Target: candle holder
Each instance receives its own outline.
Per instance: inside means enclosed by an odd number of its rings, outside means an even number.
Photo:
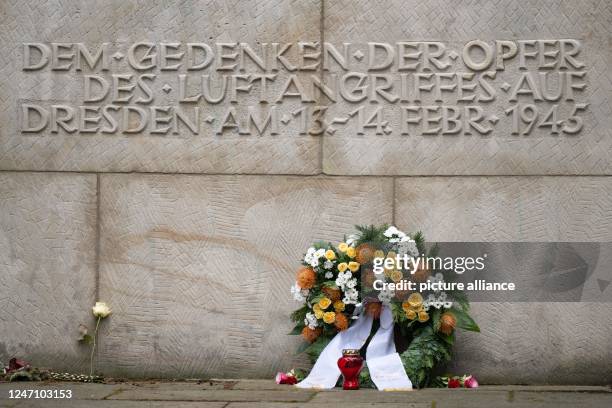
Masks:
[[[343,349],[342,354],[337,363],[343,377],[343,390],[354,390],[359,389],[359,374],[363,366],[363,359],[360,354],[359,349]]]

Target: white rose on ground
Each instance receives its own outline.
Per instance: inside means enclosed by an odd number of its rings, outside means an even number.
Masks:
[[[92,309],[93,313],[95,317],[104,318],[105,318],[111,314],[111,310],[109,306],[104,302],[96,302],[96,303]]]

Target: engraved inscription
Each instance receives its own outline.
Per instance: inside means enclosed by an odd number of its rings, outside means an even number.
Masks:
[[[252,44],[233,42],[220,43],[138,42],[119,46],[108,42],[93,46],[82,43],[23,43],[23,70],[30,75],[45,73],[68,76],[82,82],[81,98],[70,103],[26,100],[19,105],[21,133],[39,135],[68,134],[147,135],[187,137],[202,135],[276,135],[286,131],[301,135],[333,135],[342,127],[352,126],[357,135],[403,136],[474,135],[528,136],[537,129],[541,134],[553,136],[579,134],[584,125],[582,115],[589,104],[580,98],[587,86],[587,75],[580,41],[573,39],[475,40],[464,43],[425,41],[386,43],[379,42],[338,44],[309,42]]]

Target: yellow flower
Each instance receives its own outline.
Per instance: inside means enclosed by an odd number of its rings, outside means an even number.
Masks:
[[[384,258],[385,254],[384,256],[384,251],[380,250],[376,250],[374,253],[374,257],[377,258]]]
[[[403,276],[402,272],[398,270],[394,270],[393,272],[392,270],[391,276],[390,276],[393,281],[397,283],[398,282],[403,278]]]
[[[326,297],[324,297],[318,302],[318,306],[323,310],[327,309],[330,305],[332,303],[330,299]]]
[[[317,319],[321,319],[323,316],[323,312],[318,304],[315,304],[313,307],[313,311],[315,316]]]
[[[339,301],[334,302],[333,306],[336,312],[340,312],[345,310],[345,305],[342,301],[338,300]]]
[[[422,296],[418,293],[415,292],[410,295],[407,301],[409,301],[408,302],[412,308],[418,308],[422,306],[423,300]]]
[[[426,322],[429,320],[429,316],[427,312],[423,311],[420,311],[418,314],[418,318],[419,322]]]
[[[338,264],[337,269],[338,267],[339,272],[345,272],[348,268],[348,264],[345,262],[341,262],[343,263]]]
[[[359,269],[360,265],[358,262],[352,261],[348,263],[348,267],[351,272],[355,272]]]
[[[334,312],[325,312],[323,316],[323,321],[326,323],[331,324],[335,322],[335,316],[336,316]]]
[[[356,251],[354,247],[349,247],[348,249],[347,247],[346,253],[350,258],[354,258],[356,255]]]
[[[408,319],[413,320],[417,317],[417,313],[413,310],[409,309],[410,310],[405,310],[406,315]]]
[[[326,259],[332,261],[336,259],[336,255],[334,251],[330,249],[325,252],[325,255]]]
[[[345,243],[343,242],[338,245],[338,247],[339,251],[344,252],[346,252],[348,248],[348,245]]]
[[[397,255],[394,251],[389,251],[387,254],[387,258],[390,258],[395,260],[395,259]]]

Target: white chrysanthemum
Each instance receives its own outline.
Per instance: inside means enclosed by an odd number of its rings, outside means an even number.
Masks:
[[[349,235],[346,241],[347,245],[352,246],[356,243],[359,238],[360,237],[354,234],[350,234],[352,235]]]
[[[400,232],[395,226],[391,226],[387,228],[383,234],[387,237],[390,238],[394,236],[394,235],[398,235],[399,231]]]
[[[337,277],[335,282],[338,287],[342,290],[344,290],[347,284],[352,277],[352,274],[348,271],[344,271],[346,272],[340,272]]]
[[[309,293],[309,289],[301,289],[298,284],[297,281],[291,288],[291,292],[293,296],[295,301],[301,302],[305,301]]]
[[[307,252],[304,258],[304,262],[310,264],[312,261],[314,257],[315,252],[315,248],[314,247],[310,247],[307,251]]]
[[[378,295],[378,299],[384,304],[389,304],[394,295],[394,291],[388,289],[384,289],[380,291]]]
[[[330,279],[333,278],[333,272],[329,271],[327,272],[326,272],[324,276],[325,276],[326,279]]]
[[[447,308],[452,308],[453,302],[449,300],[447,294],[444,292],[436,294],[430,294],[424,304],[427,311],[431,307],[435,307],[436,309]]]
[[[418,254],[418,249],[417,249],[415,241],[414,241],[407,236],[403,238],[402,238],[398,245],[398,247],[397,251],[399,255],[403,255],[408,254],[413,256],[417,256]]]
[[[357,284],[357,279],[355,278],[351,278],[353,279],[349,279],[346,283],[346,286],[349,288],[355,288],[355,287]]]
[[[389,242],[391,243],[395,243],[403,241],[406,237],[407,237],[405,233],[399,230],[395,227],[394,226],[390,226],[383,234],[387,237]]]
[[[314,329],[318,326],[318,322],[316,317],[313,313],[309,312],[305,315],[304,324],[310,328],[310,329]]]
[[[325,260],[324,266],[323,264],[324,269],[332,269],[334,265],[334,263],[332,261],[328,260],[326,262]]]
[[[359,294],[357,290],[353,288],[349,288],[344,292],[344,296],[343,301],[346,304],[357,304],[359,299]]]

